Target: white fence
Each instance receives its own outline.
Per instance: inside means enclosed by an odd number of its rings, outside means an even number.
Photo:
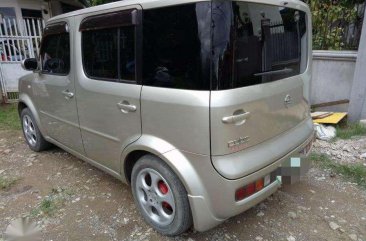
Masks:
[[[43,28],[44,28],[44,21],[41,19],[29,18],[18,21],[14,18],[4,18],[0,20],[0,77],[1,89],[4,102],[12,102],[18,100],[18,78],[28,73],[22,69],[20,63],[26,58],[33,58],[38,56]]]

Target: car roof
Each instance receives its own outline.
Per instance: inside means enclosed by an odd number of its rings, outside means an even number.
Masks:
[[[82,9],[64,14],[59,15],[48,20],[48,22],[51,22],[64,19],[71,17],[90,13],[94,13],[110,9],[122,7],[134,6],[139,5],[143,9],[148,9],[169,6],[200,2],[206,2],[211,0],[121,0],[115,2],[109,3],[87,8]],[[307,4],[299,0],[285,0],[287,1],[279,0],[236,0],[238,1],[242,1],[256,3],[260,3],[273,5],[278,5],[278,6],[286,4],[286,6],[296,8],[305,11],[310,14],[309,9]]]
[[[197,2],[208,1],[206,0],[121,0],[123,1],[118,1],[114,2],[86,8],[74,11],[64,14],[59,15],[50,19],[49,21],[51,22],[55,20],[59,20],[74,16],[95,12],[106,10],[113,8],[123,7],[127,6],[140,5],[143,9],[147,9],[159,7],[175,5],[191,3]]]

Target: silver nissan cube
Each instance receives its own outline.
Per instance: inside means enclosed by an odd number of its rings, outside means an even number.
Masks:
[[[305,172],[308,167],[307,157],[313,140],[313,126],[309,111],[309,87],[311,75],[311,20],[308,5],[298,0],[199,1],[195,0],[127,0],[80,10],[49,19],[44,30],[39,57],[22,61],[23,68],[32,72],[19,80],[19,112],[26,142],[33,151],[41,151],[53,144],[103,170],[131,186],[136,206],[147,223],[163,235],[180,235],[192,226],[199,231],[205,231],[250,208],[276,191],[283,182],[292,182]]]

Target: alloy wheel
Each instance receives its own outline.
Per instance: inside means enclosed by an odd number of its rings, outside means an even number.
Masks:
[[[35,146],[37,142],[37,135],[35,127],[33,121],[32,123],[32,119],[27,115],[24,115],[23,118],[23,130],[26,138],[28,142],[31,146]]]
[[[154,170],[150,168],[145,168],[140,171],[137,176],[136,183],[137,198],[143,210],[154,223],[160,226],[165,226],[170,224],[174,220],[175,212],[175,201],[173,193],[167,182],[161,174]]]

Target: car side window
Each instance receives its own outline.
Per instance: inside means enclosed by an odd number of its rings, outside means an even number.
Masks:
[[[85,74],[90,78],[98,80],[117,82],[136,82],[135,38],[137,21],[139,15],[136,9],[128,9],[104,14],[100,14],[87,17],[80,22],[79,30],[81,34],[82,41],[81,45],[83,66]]]
[[[67,75],[70,70],[70,39],[68,33],[62,33],[56,34],[46,35],[43,40],[41,49],[41,53],[42,73],[46,74]]]
[[[82,47],[83,63],[85,72],[88,77],[95,79],[111,81],[135,80],[135,33],[134,26],[125,26],[127,27],[100,29],[87,31],[83,31],[82,36]]]
[[[116,81],[118,78],[118,29],[99,29],[101,30],[89,31],[83,32],[82,37],[82,48],[84,69],[87,76],[92,78],[96,78],[107,79],[111,81]]]

